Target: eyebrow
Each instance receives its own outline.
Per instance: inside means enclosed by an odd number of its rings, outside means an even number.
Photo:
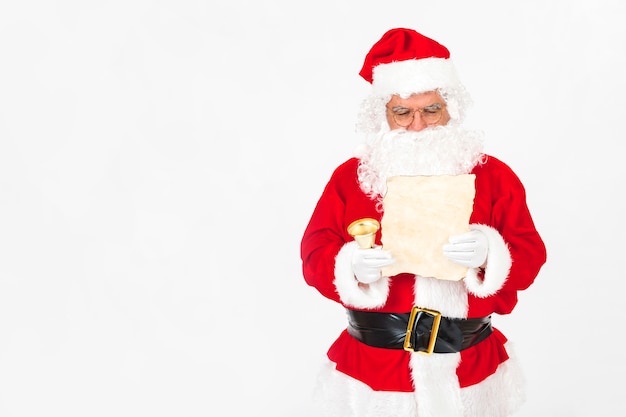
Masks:
[[[429,105],[428,105],[421,108],[422,109],[434,110],[438,110],[443,108],[443,105],[440,103],[434,103]],[[394,112],[406,110],[412,110],[412,109],[402,106],[395,106],[390,109]]]

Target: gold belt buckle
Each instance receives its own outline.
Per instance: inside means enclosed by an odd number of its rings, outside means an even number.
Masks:
[[[403,348],[406,351],[420,353],[426,355],[430,355],[433,353],[438,333],[441,317],[441,313],[437,311],[414,306],[410,314]],[[417,351],[411,343],[411,336],[417,315],[419,312],[423,312],[433,316],[433,321],[428,346],[426,351]]]

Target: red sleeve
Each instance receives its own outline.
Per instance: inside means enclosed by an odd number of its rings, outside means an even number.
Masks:
[[[352,239],[347,232],[347,227],[352,221],[366,217],[371,217],[380,221],[381,215],[375,208],[375,202],[363,193],[358,184],[357,175],[358,159],[352,158],[341,165],[334,171],[321,196],[317,203],[303,236],[301,243],[301,254],[304,279],[308,285],[315,287],[321,294],[330,299],[339,302],[339,297],[334,284],[334,274],[335,258],[344,244]],[[380,243],[380,233],[376,240]]]
[[[497,311],[501,314],[510,313],[517,300],[517,291],[527,289],[534,281],[547,258],[545,245],[536,228],[526,202],[526,194],[523,184],[517,176],[507,165],[495,158],[490,156],[486,163],[475,168],[477,196],[471,222],[486,224],[497,230],[503,238],[509,250],[511,257],[511,267],[505,282],[499,292],[494,296],[499,298]]]

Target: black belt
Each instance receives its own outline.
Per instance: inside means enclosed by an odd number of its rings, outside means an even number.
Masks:
[[[418,307],[414,307],[410,313],[385,313],[353,310],[347,309],[348,317],[348,333],[358,340],[370,346],[391,349],[403,349],[408,351],[428,354],[435,353],[448,353],[459,352],[482,341],[492,332],[491,321],[491,316],[477,318],[463,319],[442,317],[439,312]]]

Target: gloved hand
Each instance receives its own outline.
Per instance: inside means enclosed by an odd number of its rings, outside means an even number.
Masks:
[[[372,283],[381,278],[381,268],[392,264],[396,261],[392,257],[389,251],[382,250],[382,246],[375,246],[374,248],[364,249],[355,249],[352,256],[352,269],[355,276],[359,282],[367,284]]]
[[[460,265],[475,268],[483,266],[486,262],[489,246],[488,240],[485,234],[479,230],[472,230],[469,232],[449,237],[449,243],[443,246],[443,252],[446,257],[452,261]]]

